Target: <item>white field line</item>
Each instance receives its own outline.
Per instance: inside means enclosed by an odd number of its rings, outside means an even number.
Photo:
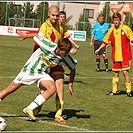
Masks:
[[[59,124],[55,122],[48,122],[47,120],[43,121],[41,120],[36,121],[42,123],[43,123],[51,125],[60,126],[58,127],[63,127],[71,129],[74,129],[80,131],[90,131],[88,129],[80,128],[79,128],[75,126],[69,126],[65,124],[66,125],[62,124]],[[0,114],[0,115],[9,116],[15,116],[15,117],[17,116],[13,114],[1,113]],[[19,119],[23,119],[28,120],[28,117],[18,117]]]
[[[10,78],[8,79],[16,78],[13,76],[0,76],[0,79],[7,79]]]

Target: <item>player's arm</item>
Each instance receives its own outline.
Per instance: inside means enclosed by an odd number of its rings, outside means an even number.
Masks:
[[[70,53],[72,54],[76,54],[78,49],[80,48],[79,45],[77,45],[71,37],[67,30],[65,26],[64,27],[64,36],[70,40],[72,44],[76,47],[76,49],[74,48],[71,49]]]
[[[77,49],[73,48],[69,51],[71,52],[69,53],[76,54],[78,49],[80,48],[79,45],[76,44],[70,36],[69,38],[68,38],[71,42],[76,48]]]
[[[70,75],[69,79],[70,77],[69,82],[69,91],[71,95],[74,95],[73,86],[73,84],[75,76],[76,69],[74,67],[74,69],[70,71]]]
[[[95,35],[95,25],[94,25],[91,31],[91,35],[90,44],[90,48],[94,47],[93,46],[93,43]]]
[[[107,46],[110,42],[110,36],[113,30],[113,28],[110,28],[104,38],[102,42],[102,44],[95,52],[95,54],[99,54],[98,53],[103,47]]]
[[[75,78],[76,64],[77,64],[70,55],[67,56],[62,58],[61,62],[62,62],[67,66],[70,71],[69,85],[69,91],[72,96],[74,94],[73,87],[74,78]]]
[[[108,44],[102,43],[102,44],[95,52],[95,54],[99,54],[98,53],[103,47],[106,47],[104,46]]]
[[[43,34],[44,33],[39,32],[38,34],[33,37],[33,38],[38,45],[39,45],[42,50],[44,49],[50,51],[54,51],[57,46],[57,44],[46,38]]]
[[[71,37],[68,38],[74,46],[78,49],[81,47],[75,43]]]
[[[20,31],[17,32],[20,40],[24,40],[28,38],[32,38],[38,33],[36,32],[37,33],[32,33],[28,34],[24,32]]]
[[[91,35],[90,44],[91,49],[93,46],[94,34]]]

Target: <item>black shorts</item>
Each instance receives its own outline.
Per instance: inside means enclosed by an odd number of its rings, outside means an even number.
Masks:
[[[96,50],[102,45],[102,41],[94,41],[94,54]],[[106,54],[106,47],[104,47],[99,51],[98,55],[99,53],[99,55]]]

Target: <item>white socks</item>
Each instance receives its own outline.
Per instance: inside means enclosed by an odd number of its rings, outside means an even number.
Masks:
[[[46,100],[40,93],[31,104],[26,107],[30,109],[33,110],[39,106],[41,106]]]

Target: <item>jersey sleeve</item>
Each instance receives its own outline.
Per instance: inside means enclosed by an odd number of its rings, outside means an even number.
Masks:
[[[65,24],[61,24],[63,25],[60,25],[60,28],[62,33],[62,37],[66,36],[64,37],[68,38],[70,37],[70,35],[67,30],[67,28]]]
[[[106,45],[108,45],[110,40],[110,35],[112,31],[112,27],[111,29],[109,29],[102,42],[103,43]]]
[[[43,33],[40,32],[35,36],[33,38],[38,44],[42,50],[44,49],[50,51],[54,51],[57,46],[57,44],[46,38],[43,34]]]
[[[74,70],[77,64],[77,62],[73,60],[73,58],[69,55],[65,57],[64,57],[60,60],[60,64],[62,64],[62,63],[66,65],[67,66],[69,70]]]
[[[64,35],[66,38],[70,38],[70,34],[66,31],[65,33],[64,31]]]
[[[70,34],[68,33],[66,25],[63,26],[64,32],[65,33],[63,33],[66,38],[69,38],[70,36]]]

